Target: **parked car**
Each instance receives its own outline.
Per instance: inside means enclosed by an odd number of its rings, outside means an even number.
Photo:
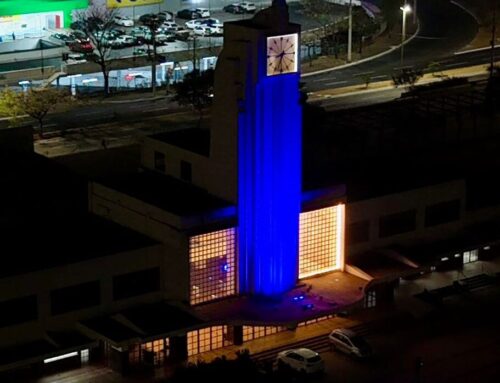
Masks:
[[[84,32],[77,30],[74,31],[70,33],[70,37],[74,40],[76,40],[82,42],[90,42],[90,40]]]
[[[174,35],[175,35],[175,38],[182,41],[186,41],[191,39],[192,35],[192,30],[188,29],[181,29],[177,31],[176,31]]]
[[[75,41],[75,38],[69,35],[61,33],[55,33],[51,35],[50,38],[57,40],[62,43],[63,43],[68,46],[71,42]]]
[[[85,53],[92,53],[94,49],[90,42],[82,41],[74,41],[68,46],[70,50],[74,52]]]
[[[185,27],[189,29],[193,29],[198,26],[202,25],[202,21],[200,20],[190,20],[185,23]]]
[[[245,11],[240,7],[238,3],[232,3],[234,4],[230,4],[224,7],[223,6],[223,11],[230,13],[237,14],[243,14]]]
[[[200,20],[201,24],[206,25],[213,27],[223,28],[223,24],[219,19],[213,18],[208,18],[206,19]]]
[[[348,329],[344,329],[340,328],[332,331],[328,336],[330,345],[333,349],[338,350],[351,355],[362,358],[370,356],[372,354],[372,350],[370,346],[363,337],[357,334],[353,331]]]
[[[113,20],[116,25],[124,26],[127,27],[131,27],[134,25],[134,21],[130,18],[125,16],[116,15]]]
[[[113,45],[117,45],[123,47],[128,47],[136,45],[136,41],[137,42],[135,37],[128,35],[123,35],[116,37],[114,40]]]
[[[319,354],[312,350],[305,348],[299,348],[297,349],[290,349],[278,353],[276,360],[278,368],[285,368],[287,367],[298,372],[306,373],[310,374],[315,373],[320,373],[324,371],[324,362]]]
[[[189,20],[193,19],[200,18],[200,14],[195,10],[197,9],[182,9],[177,12],[177,17],[184,19],[188,19]]]
[[[136,38],[144,37],[148,32],[149,34],[149,28],[148,28],[144,26],[137,26],[139,27],[135,27],[130,31],[130,35]]]
[[[240,8],[242,8],[245,13],[255,13],[256,9],[255,3],[249,2],[242,2],[238,4]]]
[[[212,33],[210,27],[206,26],[198,25],[193,28],[193,32],[195,36],[202,36],[200,37],[206,36],[210,36]]]
[[[171,21],[165,21],[161,26],[161,28],[165,30],[174,32],[180,29],[179,25],[175,22]]]
[[[169,21],[174,20],[174,13],[172,12],[166,11],[162,11],[158,13],[158,18],[162,21]]]
[[[210,17],[210,13],[209,9],[205,8],[196,8],[195,10],[200,16],[200,18],[205,18]]]
[[[85,54],[81,53],[69,53],[68,55],[68,59],[65,61],[69,64],[73,64],[87,62]]]
[[[139,16],[138,20],[143,24],[148,24],[152,22],[154,20],[160,19],[158,15],[157,14],[147,13],[149,14],[144,14],[140,16]]]

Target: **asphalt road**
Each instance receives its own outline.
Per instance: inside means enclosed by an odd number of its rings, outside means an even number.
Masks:
[[[418,35],[404,47],[404,67],[425,68],[430,62],[439,62],[442,69],[449,69],[458,67],[485,63],[489,61],[489,52],[477,52],[458,55],[453,54],[472,40],[476,34],[478,26],[471,15],[449,1],[419,0],[418,12],[420,23],[420,30]],[[395,50],[394,52],[368,62],[318,75],[304,77],[307,91],[311,92],[329,88],[341,87],[364,83],[361,75],[369,73],[374,81],[390,80],[393,73],[400,67],[400,50]]]

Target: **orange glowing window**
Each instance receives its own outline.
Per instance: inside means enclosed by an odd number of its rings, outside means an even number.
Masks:
[[[338,205],[309,212],[301,213],[300,217],[299,260],[299,278],[303,278],[330,271],[341,269],[344,267],[344,246],[345,204]]]
[[[190,237],[190,303],[193,305],[237,294],[236,281],[236,228],[228,229]]]
[[[188,356],[192,356],[201,353],[206,352],[234,344],[229,334],[227,326],[213,326],[193,331],[187,333],[187,342]]]

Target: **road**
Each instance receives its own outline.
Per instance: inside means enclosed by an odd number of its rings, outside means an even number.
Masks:
[[[434,0],[419,0],[418,12],[420,23],[420,30],[417,36],[404,47],[404,67],[425,68],[430,62],[439,62],[442,69],[447,69],[478,64],[487,63],[490,56],[488,51],[469,53],[458,55],[454,53],[472,40],[476,33],[478,27],[473,17],[460,8],[448,1],[444,1],[442,6],[438,7]],[[313,76],[304,77],[307,91],[312,92],[328,88],[334,88],[364,83],[361,74],[370,74],[373,81],[390,80],[393,73],[401,67],[400,58],[400,49],[376,59],[349,67]]]

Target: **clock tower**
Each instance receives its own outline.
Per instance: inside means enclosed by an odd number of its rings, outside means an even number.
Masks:
[[[301,200],[301,134],[302,118],[299,92],[300,26],[289,22],[288,8],[284,0],[274,0],[272,6],[259,12],[252,19],[224,23],[224,48],[219,57],[215,77],[215,96],[212,121],[211,155],[217,179],[224,179],[218,194],[236,203],[238,218],[238,259],[240,292],[255,295],[276,296],[294,287],[298,278],[299,220]]]

